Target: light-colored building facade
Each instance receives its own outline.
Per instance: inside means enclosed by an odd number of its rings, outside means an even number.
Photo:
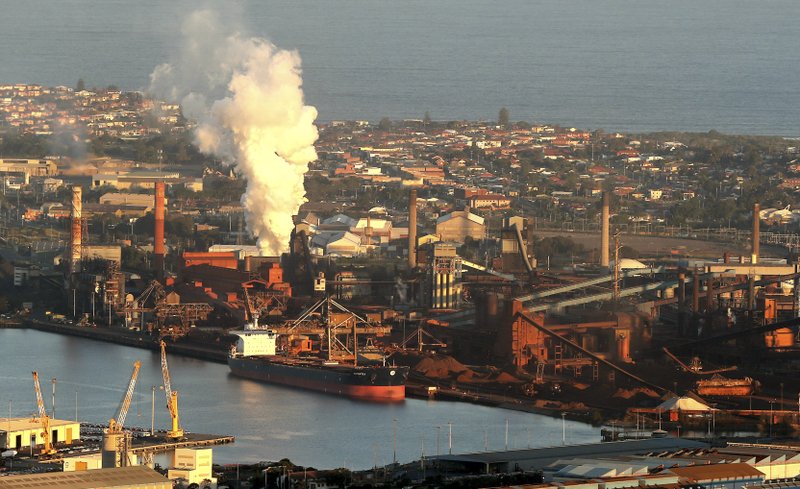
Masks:
[[[42,426],[38,419],[33,419],[29,417],[23,418],[0,418],[0,448],[17,450],[29,448],[32,442],[35,447],[43,445]],[[50,439],[53,444],[70,444],[80,440],[80,424],[74,421],[50,419]]]
[[[213,475],[212,468],[213,462],[213,452],[212,448],[197,449],[179,448],[175,450],[174,459],[174,467],[168,470],[168,478],[172,480],[182,479],[189,484],[197,484],[203,487],[207,485],[212,488],[216,488],[217,480]]]
[[[438,218],[436,224],[436,230],[435,234],[443,241],[451,241],[460,243],[464,243],[467,236],[475,240],[480,240],[484,238],[485,234],[485,221],[483,217],[474,214],[465,209],[460,211],[454,211]]]

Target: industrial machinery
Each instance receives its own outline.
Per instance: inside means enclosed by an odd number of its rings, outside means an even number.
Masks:
[[[358,336],[389,336],[392,327],[369,321],[364,317],[359,316],[328,296],[321,299],[301,314],[299,318],[279,325],[274,325],[270,328],[291,343],[295,340],[312,336],[318,338],[320,349],[326,353],[328,360],[349,361],[358,364]]]
[[[184,432],[180,426],[179,420],[178,403],[178,392],[171,389],[170,378],[165,349],[166,345],[164,341],[161,341],[161,362],[163,381],[163,385],[166,397],[167,405],[171,418],[172,423],[171,428],[167,433],[168,438],[176,439],[183,437]]]
[[[47,414],[44,403],[40,386],[38,374],[35,370],[32,374],[36,394],[39,420],[42,426],[42,430],[43,448],[40,455],[51,455],[56,453],[56,451],[53,447],[51,441],[50,422],[50,418]]]
[[[103,434],[101,455],[103,468],[108,468],[123,467],[129,465],[128,455],[131,442],[131,434],[123,431],[125,419],[132,400],[134,389],[141,363],[137,360],[134,365],[128,387],[123,397],[115,415],[109,422],[108,429]]]
[[[151,314],[155,324],[151,325],[158,330],[160,338],[171,337],[173,341],[187,334],[195,322],[206,320],[212,310],[211,306],[205,303],[184,303],[180,301],[180,296],[174,292],[168,292],[160,282],[153,280],[138,298],[125,304],[125,313],[128,320],[131,325],[137,315],[140,322],[140,328],[145,329],[145,313]]]
[[[138,374],[141,364],[141,362],[137,360],[134,364],[133,370],[131,376],[127,390],[115,415],[109,422],[108,433],[122,433],[125,419],[131,403]]]

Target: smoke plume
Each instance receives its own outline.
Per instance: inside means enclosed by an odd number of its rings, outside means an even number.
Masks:
[[[313,144],[319,136],[314,121],[317,115],[316,108],[304,104],[299,54],[279,49],[264,39],[243,37],[237,32],[225,31],[211,11],[203,10],[191,14],[182,27],[183,39],[179,58],[175,62],[158,66],[151,75],[150,91],[154,96],[181,103],[184,115],[198,123],[195,133],[195,142],[201,151],[212,154],[232,163],[247,182],[246,191],[242,198],[248,229],[258,240],[258,247],[264,255],[277,255],[287,248],[293,226],[292,217],[305,200],[304,175],[308,169],[308,163],[317,158]]]

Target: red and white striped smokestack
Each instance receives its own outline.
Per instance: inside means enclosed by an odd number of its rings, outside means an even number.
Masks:
[[[417,264],[417,251],[416,247],[417,243],[417,206],[416,208],[417,193],[415,189],[409,191],[409,219],[408,242],[408,261],[410,269],[416,268]]]
[[[601,228],[601,238],[600,261],[600,265],[603,267],[608,268],[610,264],[609,259],[610,229],[609,230],[610,222],[610,203],[609,194],[604,191],[602,195]]]
[[[159,276],[163,273],[164,269],[165,249],[164,241],[165,193],[165,186],[164,182],[155,182],[155,189],[154,214],[155,218],[154,241],[154,256],[153,265],[155,273]]]
[[[760,248],[760,205],[757,201],[753,206],[752,242],[751,264],[756,264],[758,263]]]
[[[82,188],[79,186],[72,186],[71,217],[71,229],[70,252],[70,273],[78,273],[81,259],[82,245]]]

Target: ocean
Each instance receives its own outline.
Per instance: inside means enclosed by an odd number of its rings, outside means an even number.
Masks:
[[[426,110],[434,120],[471,119],[496,120],[499,108],[508,107],[512,120],[552,123],[583,128],[639,132],[662,130],[707,131],[800,136],[800,50],[798,46],[800,3],[795,0],[682,0],[660,1],[638,0],[251,0],[228,1],[160,0],[0,0],[0,83],[25,82],[74,86],[81,77],[89,87],[115,85],[125,89],[145,89],[153,67],[174,57],[185,13],[202,6],[220,10],[220,17],[252,35],[268,38],[280,47],[298,50],[304,61],[304,79],[307,101],[318,108],[320,121],[341,119],[422,118]]]

